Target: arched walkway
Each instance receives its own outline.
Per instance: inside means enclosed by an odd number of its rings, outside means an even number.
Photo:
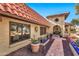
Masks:
[[[59,25],[55,25],[53,28],[53,34],[60,35],[61,33],[61,27]]]

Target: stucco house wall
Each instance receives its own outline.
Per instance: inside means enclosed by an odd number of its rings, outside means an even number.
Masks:
[[[31,37],[32,39],[34,34],[36,37],[41,37],[40,32],[40,25],[38,25],[26,22],[17,20],[17,19],[10,18],[1,16],[2,18],[2,22],[0,22],[0,55],[6,55],[14,51],[27,45],[32,42],[29,40],[31,39],[24,40],[10,45],[9,42],[10,41],[9,38],[9,22],[11,21],[19,23],[28,24],[32,25],[31,26]],[[36,25],[38,27],[38,31],[36,33],[35,30]],[[44,36],[46,35],[41,35]]]
[[[71,25],[70,24],[66,25],[65,23],[65,36],[72,34],[71,33]]]
[[[55,16],[53,17],[47,18],[53,22],[57,23],[53,25],[52,24],[50,30],[53,30],[53,27],[56,25],[60,26],[62,31],[62,35],[64,36],[65,26],[65,22],[64,24],[65,17],[63,16]],[[60,20],[57,22],[55,22],[55,20],[56,18]]]
[[[47,33],[51,34],[50,33],[52,34],[53,32],[53,26],[55,25],[50,23],[49,26],[51,27],[47,28]]]

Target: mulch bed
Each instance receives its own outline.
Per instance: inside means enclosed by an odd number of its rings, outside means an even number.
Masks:
[[[44,49],[40,47],[40,51],[37,53],[32,53],[31,46],[30,44],[26,46],[15,51],[7,55],[8,56],[45,56],[47,52],[54,40],[53,38],[52,41],[51,39],[47,45],[46,43],[45,49]]]
[[[73,54],[71,50],[67,41],[68,40],[62,40],[64,52],[64,56],[73,56]]]

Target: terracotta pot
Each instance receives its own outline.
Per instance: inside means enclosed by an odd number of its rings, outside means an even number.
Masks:
[[[32,52],[36,53],[39,52],[40,44],[39,43],[37,44],[31,44]]]

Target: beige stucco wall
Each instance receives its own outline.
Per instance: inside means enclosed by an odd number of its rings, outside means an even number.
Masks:
[[[34,38],[35,35],[35,39],[36,38],[40,37],[40,26],[39,25],[31,24],[31,38]],[[38,31],[37,32],[35,31],[35,27],[38,27]]]
[[[53,17],[47,18],[56,24],[52,25],[51,26],[50,30],[53,30],[53,28],[55,25],[59,25],[60,26],[62,31],[62,35],[64,36],[65,26],[65,21],[64,23],[65,19],[65,16],[55,16]],[[57,18],[60,20],[57,22],[55,22],[55,20]]]
[[[47,28],[47,33],[51,34],[50,33],[52,34],[53,32],[53,26],[55,25],[50,23],[49,26],[51,27]]]
[[[75,26],[76,32],[79,33],[79,26]]]
[[[2,22],[0,22],[0,55],[5,55],[11,53],[11,52],[23,47],[29,44],[30,43],[31,43],[30,39],[18,42],[10,45],[9,42],[9,21],[11,21],[25,24],[30,24],[31,26],[31,37],[32,39],[34,34],[36,37],[40,37],[40,26],[38,25],[25,22],[14,19],[6,17],[2,17]],[[38,32],[35,32],[35,28],[37,25],[38,29]],[[42,36],[44,36],[43,34]]]
[[[65,31],[65,33],[66,35],[64,36],[69,35],[70,35],[71,31],[71,26],[69,25],[64,28],[67,29],[67,31]]]

